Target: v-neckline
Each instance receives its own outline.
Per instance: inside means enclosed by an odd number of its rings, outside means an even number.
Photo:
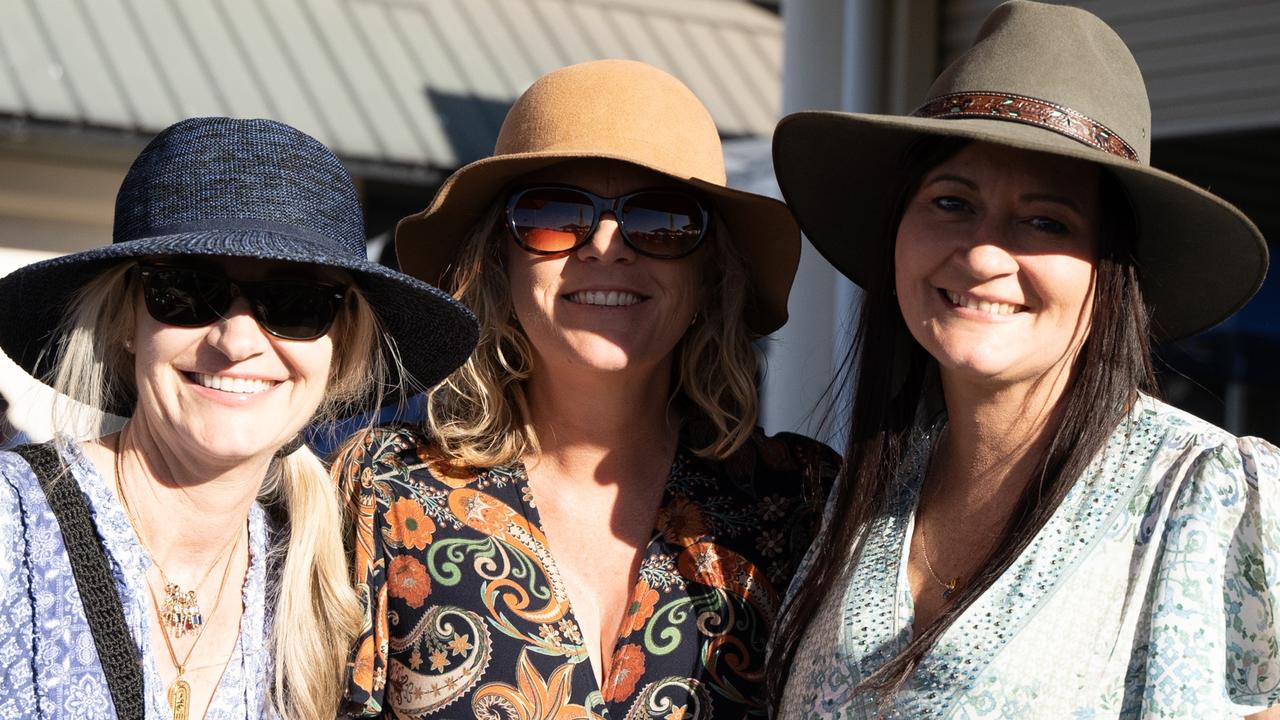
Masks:
[[[547,542],[544,564],[550,586],[564,588],[566,610],[564,614],[580,631],[582,626],[574,609],[571,596],[564,582],[542,522],[541,513],[532,495],[533,491],[524,461],[517,461],[508,467],[515,480],[515,485],[527,488],[528,495],[523,491],[515,492],[522,516]],[[659,522],[663,512],[674,500],[672,485],[679,469],[688,463],[682,432],[665,477],[663,490],[652,521],[649,540],[640,551],[640,562],[630,578],[627,605],[632,602],[635,589],[641,579],[640,571],[646,558],[652,554],[655,545],[664,542]],[[607,715],[608,701],[604,699],[604,688],[608,686],[611,676],[604,673],[602,668],[601,677],[597,680],[594,670],[586,674],[594,689],[587,697],[599,693]],[[613,671],[612,659],[617,656],[623,641],[624,634],[620,632],[627,615],[624,609],[618,627],[612,631],[613,638],[608,657]],[[584,663],[590,668],[589,651],[585,642],[579,644],[581,648],[579,663]]]
[[[167,699],[168,691],[159,670],[157,648],[163,651],[162,638],[156,638],[151,631],[150,621],[156,609],[145,577],[154,561],[139,540],[122,502],[109,485],[109,481],[76,443],[70,442],[64,452],[81,489],[88,497],[95,525],[109,524],[120,531],[113,533],[101,532],[105,553],[123,570],[123,582],[129,597],[121,599],[126,616],[138,629],[140,636],[133,638],[139,647],[149,698],[164,718],[173,718]],[[260,644],[251,634],[263,632],[264,612],[252,611],[250,592],[258,576],[264,575],[266,558],[253,549],[267,544],[268,530],[265,513],[256,501],[251,507],[248,518],[247,542],[249,546],[249,561],[241,587],[237,595],[243,608],[235,642],[227,663],[206,708],[205,717],[212,717],[240,695],[245,707],[253,707],[252,682],[247,664],[250,656],[260,651]],[[223,682],[236,661],[240,664],[241,687],[236,689]]]
[[[952,623],[918,664],[909,683],[918,691],[898,694],[893,710],[907,717],[941,717],[976,680],[1097,543],[1137,489],[1141,473],[1116,471],[1149,456],[1162,435],[1136,432],[1153,408],[1141,398],[1118,426],[1044,526],[1005,572]],[[864,548],[853,569],[841,604],[843,619],[839,643],[856,662],[862,679],[868,677],[909,644],[914,636],[914,601],[906,572],[911,539],[925,470],[939,423],[913,437],[902,469],[905,480],[884,514],[872,521]]]

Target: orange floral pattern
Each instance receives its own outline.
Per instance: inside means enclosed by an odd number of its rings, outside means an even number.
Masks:
[[[707,526],[698,503],[684,497],[676,497],[666,506],[661,509],[658,516],[657,525],[667,542],[679,546],[686,546],[694,542],[707,531]]]
[[[623,644],[615,653],[602,691],[604,699],[608,702],[621,702],[629,698],[635,691],[637,684],[645,672],[645,655],[640,645],[634,644]]]
[[[401,498],[392,503],[386,515],[389,528],[387,535],[389,542],[408,548],[423,550],[429,545],[436,528],[435,524],[426,514],[421,504],[409,498]]]
[[[735,455],[722,463],[703,461],[682,447],[676,453],[648,544],[644,549],[602,683],[594,680],[582,630],[540,524],[539,510],[522,465],[476,470],[450,461],[419,432],[402,428],[377,432],[347,472],[355,478],[349,503],[360,512],[351,542],[357,549],[355,573],[366,611],[364,630],[353,653],[344,716],[431,719],[469,717],[485,720],[592,720],[635,717],[687,720],[764,718],[764,656],[781,589],[786,587],[816,529],[821,505],[840,461],[827,447],[796,435],[756,436]]]
[[[411,608],[421,608],[431,590],[431,583],[424,565],[413,556],[402,555],[393,558],[388,567],[387,576],[390,596],[404,600]]]
[[[653,614],[659,596],[658,592],[650,587],[646,581],[642,579],[636,585],[629,605],[623,621],[622,634],[625,636],[642,629]]]

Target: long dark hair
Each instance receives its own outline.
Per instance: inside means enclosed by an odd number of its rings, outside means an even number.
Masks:
[[[778,709],[789,670],[809,622],[855,560],[864,528],[884,510],[904,479],[897,476],[922,402],[933,387],[937,364],[909,333],[892,292],[894,280],[893,246],[899,220],[926,173],[958,152],[968,141],[927,137],[911,146],[904,155],[903,178],[885,238],[881,238],[879,268],[867,281],[857,331],[844,368],[855,377],[845,466],[835,485],[833,521],[818,540],[809,575],[778,620],[768,671],[772,709]],[[963,588],[935,621],[859,687],[885,701],[904,684],[925,654],[954,621],[999,578],[1035,537],[1122,419],[1138,392],[1157,393],[1152,364],[1147,310],[1142,299],[1132,250],[1138,231],[1124,190],[1115,177],[1103,170],[1101,186],[1102,215],[1090,330],[1075,362],[1071,381],[1060,402],[1061,418],[998,543],[978,575]]]

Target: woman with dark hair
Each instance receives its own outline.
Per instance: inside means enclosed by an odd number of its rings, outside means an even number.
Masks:
[[[1259,232],[1238,210],[1203,190],[1149,166],[1149,109],[1140,72],[1123,42],[1101,20],[1079,9],[1016,0],[992,12],[973,46],[934,83],[927,102],[909,118],[816,112],[784,118],[774,142],[781,188],[815,247],[864,289],[847,464],[831,496],[822,533],[796,577],[774,638],[769,673],[781,717],[1198,718],[1248,715],[1280,703],[1280,654],[1275,619],[1280,588],[1279,452],[1261,439],[1238,438],[1156,400],[1149,344],[1198,332],[1226,319],[1256,291],[1265,273],[1268,253]]]
[[[781,595],[816,530],[821,499],[839,463],[828,447],[794,434],[766,437],[757,427],[757,365],[751,340],[781,326],[800,248],[798,228],[781,202],[726,187],[719,135],[708,111],[678,79],[643,63],[608,59],[561,68],[535,81],[507,114],[494,155],[463,167],[446,182],[428,209],[401,222],[397,230],[398,255],[405,271],[448,288],[481,318],[482,341],[466,364],[429,393],[425,427],[380,430],[343,464],[358,512],[354,543],[358,586],[369,615],[352,666],[349,710],[358,715],[406,718],[723,718],[764,717],[764,650]]]

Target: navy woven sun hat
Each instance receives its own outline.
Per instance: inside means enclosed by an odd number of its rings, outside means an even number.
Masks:
[[[189,256],[249,258],[300,263],[341,269],[349,274],[371,305],[409,377],[403,379],[427,387],[436,384],[466,360],[478,340],[478,323],[470,311],[435,286],[367,260],[362,210],[354,184],[340,161],[323,144],[297,129],[275,121],[208,117],[183,120],[158,133],[136,158],[117,194],[112,245],[27,265],[0,279],[0,349],[35,377],[45,377],[54,359],[53,340],[69,303],[85,283],[119,263],[139,258]],[[132,408],[103,408],[126,415]]]

